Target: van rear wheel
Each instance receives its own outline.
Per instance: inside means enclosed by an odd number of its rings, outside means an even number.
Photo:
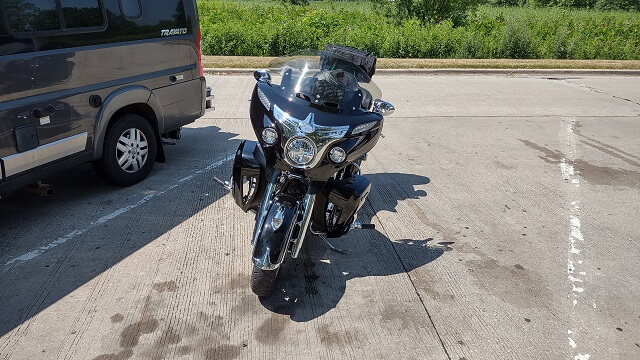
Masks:
[[[118,118],[106,133],[102,157],[93,163],[97,173],[107,182],[120,186],[128,186],[138,183],[148,176],[154,165],[157,152],[157,143],[153,128],[149,122],[141,116],[136,114],[128,114]]]

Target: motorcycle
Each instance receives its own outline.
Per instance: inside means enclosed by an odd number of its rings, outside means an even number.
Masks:
[[[287,255],[295,259],[299,255],[308,231],[322,238],[331,249],[339,251],[329,243],[328,238],[339,238],[355,228],[374,229],[374,224],[357,223],[357,212],[363,205],[371,188],[370,180],[360,174],[361,165],[380,137],[385,116],[396,110],[390,103],[380,100],[382,93],[371,79],[375,71],[375,57],[352,48],[331,45],[318,52],[307,52],[278,59],[270,64],[270,70],[258,70],[253,74],[257,81],[251,98],[250,113],[251,123],[258,141],[242,141],[235,154],[231,182],[224,183],[242,211],[256,211],[255,227],[251,242],[253,249],[253,270],[250,283],[252,291],[259,296],[267,296],[274,290],[278,273]],[[271,75],[271,71],[280,73],[278,85]]]

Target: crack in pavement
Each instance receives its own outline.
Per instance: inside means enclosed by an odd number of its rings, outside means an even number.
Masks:
[[[629,102],[636,105],[640,106],[640,103],[636,102],[632,100],[608,93],[604,90],[578,82],[572,82],[568,81],[571,79],[563,79],[549,78],[549,80],[562,81],[568,84],[573,85],[590,90],[591,91],[599,94],[603,94],[617,99]],[[640,112],[637,114],[640,115]]]
[[[413,288],[427,315],[430,322],[433,327],[437,337],[442,347],[445,354],[449,360],[452,360],[451,356],[448,351],[441,335],[435,324],[435,323],[426,305],[424,300],[420,294],[415,283],[408,270],[400,255],[395,247],[391,241],[391,243],[395,254],[403,268],[403,269]],[[369,199],[368,196],[366,200],[373,213],[372,217],[377,218],[378,222],[382,228],[382,232],[389,240],[389,235],[386,230],[383,223],[380,218],[375,211],[375,209],[371,203],[370,197]]]

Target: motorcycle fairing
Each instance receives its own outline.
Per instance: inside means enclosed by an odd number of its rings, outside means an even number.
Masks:
[[[244,212],[257,209],[263,197],[266,185],[266,168],[265,157],[259,144],[254,141],[243,141],[239,146],[236,152],[233,166],[232,183],[233,187],[232,194],[236,203]],[[255,189],[252,193],[246,187],[251,185],[245,183],[245,179],[254,178]]]
[[[340,237],[348,231],[354,220],[356,214],[363,205],[371,189],[371,183],[365,176],[355,175],[352,177],[340,180],[330,179],[325,185],[321,192],[317,195],[314,209],[312,225],[314,232],[324,233],[330,238]],[[336,222],[332,227],[326,225],[326,211],[329,203],[341,209],[341,213]]]
[[[253,264],[264,270],[275,270],[281,265],[287,252],[287,244],[288,244],[295,226],[295,218],[299,210],[300,205],[296,198],[289,195],[281,194],[274,197],[267,214],[253,251]],[[273,220],[275,216],[280,216],[282,220],[282,224],[276,229],[274,229]]]

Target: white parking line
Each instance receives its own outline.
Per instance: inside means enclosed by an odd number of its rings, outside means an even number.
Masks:
[[[85,227],[81,229],[77,229],[47,244],[36,249],[7,261],[4,265],[2,271],[3,273],[17,266],[43,255],[47,251],[65,243],[75,238],[100,225],[142,205],[152,199],[156,197],[164,194],[192,179],[198,175],[212,170],[231,160],[234,156],[227,156],[227,157],[217,160],[203,168],[194,172],[162,190],[151,193],[133,204],[118,209],[111,213],[101,217],[97,220],[89,224]]]
[[[575,118],[565,125],[566,151],[565,159],[563,158],[560,165],[563,178],[568,181],[571,188],[570,193],[571,205],[569,244],[567,268],[567,277],[571,285],[571,290],[570,297],[572,301],[572,318],[576,316],[576,308],[578,301],[585,289],[584,285],[587,273],[584,269],[583,245],[585,240],[582,234],[580,216],[581,211],[580,192],[580,176],[575,170],[573,165],[577,159],[577,149],[575,135]],[[591,355],[578,352],[575,340],[579,334],[577,332],[577,324],[573,323],[572,329],[568,329],[568,339],[570,347],[575,353],[574,360],[588,360]]]

